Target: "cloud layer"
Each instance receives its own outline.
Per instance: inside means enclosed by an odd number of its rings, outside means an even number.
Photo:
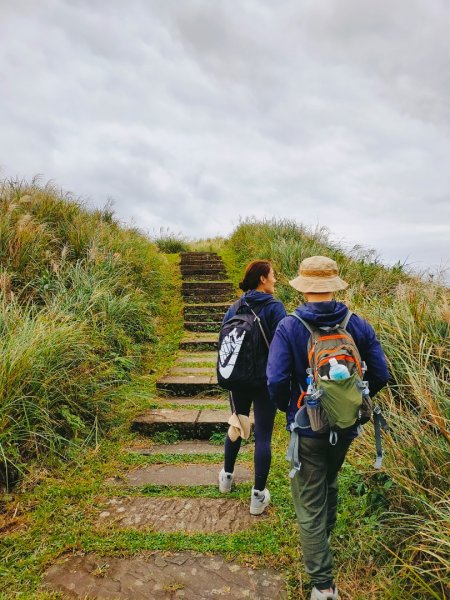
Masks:
[[[327,225],[338,240],[375,247],[387,261],[406,260],[421,269],[448,261],[450,232],[450,58],[447,41],[450,28],[450,4],[444,0],[405,0],[370,2],[355,0],[308,0],[304,2],[257,0],[238,2],[223,0],[108,1],[20,0],[2,10],[0,68],[2,75],[0,126],[3,141],[0,162],[5,176],[30,176],[40,173],[98,206],[113,198],[118,216],[150,231],[168,227],[192,237],[229,233],[241,215],[290,217],[309,225]]]

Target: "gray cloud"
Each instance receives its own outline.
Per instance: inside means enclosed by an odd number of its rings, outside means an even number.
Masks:
[[[55,0],[21,1],[2,7],[0,70],[2,77],[0,123],[3,145],[0,160],[5,175],[31,176],[40,172],[97,206],[114,197],[117,215],[148,230],[168,227],[192,237],[227,233],[245,215],[292,217],[309,225],[324,224],[345,244],[360,243],[377,248],[387,261],[408,260],[419,266],[436,265],[447,259],[450,228],[450,133],[449,129],[450,57],[446,41],[450,23],[450,5],[442,0],[407,0],[371,2],[352,0],[309,0],[305,2],[248,0],[243,2],[186,0],[112,2]]]

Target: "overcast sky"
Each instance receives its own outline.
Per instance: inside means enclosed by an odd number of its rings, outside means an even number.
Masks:
[[[91,206],[102,206],[112,197],[118,217],[153,233],[163,226],[192,237],[229,234],[241,216],[290,217],[310,226],[327,225],[335,239],[347,245],[356,243],[375,248],[386,262],[405,261],[419,269],[450,264],[450,2],[446,0],[213,0],[0,0],[0,175],[30,177],[38,173],[87,200]]]

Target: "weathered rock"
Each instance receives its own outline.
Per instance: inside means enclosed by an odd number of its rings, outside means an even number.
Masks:
[[[195,281],[191,282],[182,282],[182,292],[194,292],[202,290],[210,292],[226,291],[233,292],[234,288],[231,282],[200,281],[196,282]]]
[[[199,375],[203,375],[211,377],[215,374],[215,368],[211,366],[198,366],[200,367],[192,366],[187,367],[176,364],[172,367],[170,373],[171,376]]]
[[[170,486],[216,485],[218,482],[218,474],[224,464],[154,464],[132,470],[118,480],[113,482],[119,484],[124,483],[132,487],[141,487],[147,485]],[[247,467],[239,465],[235,467],[235,483],[252,481],[253,478],[252,473]]]
[[[183,397],[160,397],[156,399],[159,405],[171,405],[184,406],[188,405],[201,407],[207,405],[213,405],[221,408],[229,406],[229,402],[228,397],[219,395],[207,397],[205,396],[191,397],[187,396]]]
[[[114,523],[115,527],[124,529],[151,530],[162,532],[215,533],[235,533],[243,530],[255,523],[255,518],[250,515],[248,505],[232,499],[190,498],[165,498],[129,497],[110,499],[102,509],[99,518],[99,523]]]
[[[185,317],[194,313],[206,313],[223,317],[223,316],[228,309],[230,305],[227,303],[191,303],[184,306],[183,311]]]
[[[195,351],[206,350],[217,350],[218,342],[218,338],[217,334],[209,333],[199,333],[195,334],[188,334],[181,340],[180,345],[180,349],[185,350],[191,350]]]
[[[176,361],[177,364],[194,363],[209,363],[215,366],[217,359],[217,352],[181,352]]]
[[[177,455],[190,454],[197,455],[206,454],[219,454],[223,453],[223,447],[218,445],[214,445],[202,440],[187,440],[174,443],[175,444],[158,444],[148,447],[131,447],[127,449],[129,452],[146,456],[150,455],[163,454]]]
[[[91,554],[76,556],[70,555],[48,569],[44,578],[44,584],[47,589],[63,592],[70,598],[101,600],[210,600],[214,598],[225,598],[229,600],[285,600],[287,596],[286,587],[283,578],[276,571],[269,569],[252,569],[233,562],[225,561],[221,556],[203,556],[196,553],[155,553],[144,557],[122,558],[99,556]]]
[[[209,301],[213,303],[227,303],[229,304],[237,298],[233,294],[226,291],[218,292],[210,292],[206,290],[201,290],[196,292],[184,292],[183,297],[186,303],[196,303],[205,302]]]
[[[197,428],[197,420],[201,411],[193,409],[184,410],[180,409],[175,410],[164,408],[158,409],[151,409],[133,419],[131,427],[133,431],[139,432],[145,435],[150,435],[157,432],[166,431],[170,429],[176,429],[181,437],[186,438],[196,438]]]
[[[132,430],[140,433],[144,435],[151,435],[157,432],[172,430],[177,430],[180,438],[185,439],[206,439],[216,432],[226,432],[228,428],[228,421],[230,414],[229,409],[224,410],[206,409],[202,410],[190,409],[177,409],[162,408],[158,409],[151,409],[143,413],[135,418],[132,423]],[[190,398],[185,398],[188,404]]]
[[[184,324],[185,330],[189,331],[204,332],[214,332],[218,333],[220,331],[221,323],[220,321],[212,321],[204,320],[206,321],[199,320],[197,321],[185,321]]]
[[[196,374],[174,375],[169,374],[169,375],[157,381],[156,386],[157,390],[166,392],[166,393],[177,396],[194,396],[202,393],[207,394],[221,393],[220,387],[218,389],[216,376],[209,371],[209,374],[205,375]]]

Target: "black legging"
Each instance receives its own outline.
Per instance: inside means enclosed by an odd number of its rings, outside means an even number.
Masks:
[[[255,424],[254,429],[255,444],[254,465],[255,474],[254,488],[261,491],[265,489],[271,463],[271,441],[276,411],[276,407],[269,397],[268,391],[266,386],[246,391],[233,392],[233,401],[237,413],[249,416],[251,406],[253,403]],[[240,437],[233,443],[227,435],[225,443],[225,459],[224,468],[226,472],[233,473],[236,460],[242,441]],[[231,399],[230,397],[230,404],[232,411]]]

